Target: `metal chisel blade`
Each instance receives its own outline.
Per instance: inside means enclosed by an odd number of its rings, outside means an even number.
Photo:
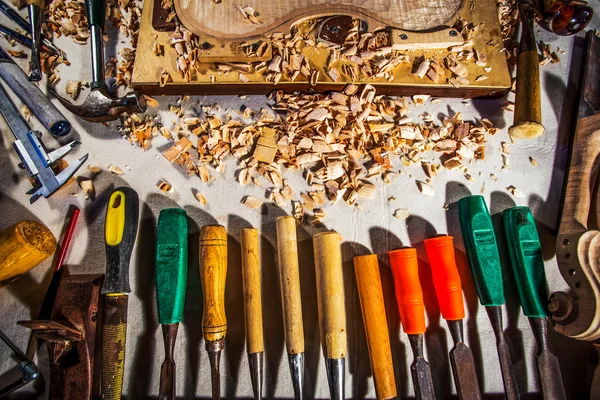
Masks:
[[[424,357],[416,357],[411,365],[411,372],[413,381],[415,384],[415,395],[416,399],[425,400],[435,400],[435,394],[430,367]]]
[[[501,369],[507,400],[518,400],[520,397],[512,363],[509,347],[502,336],[501,340],[497,341],[497,347]]]
[[[557,357],[551,353],[548,349],[545,349],[540,352],[536,358],[540,378],[540,382],[544,399],[547,400],[562,400],[566,399],[566,394],[564,389],[560,366]]]
[[[481,395],[472,352],[463,342],[458,342],[450,352],[450,360],[457,392],[459,399],[472,400],[481,399]]]

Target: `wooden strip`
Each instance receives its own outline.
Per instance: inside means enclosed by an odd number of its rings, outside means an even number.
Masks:
[[[343,279],[340,236],[334,232],[327,232],[314,235],[313,239],[319,319],[321,341],[325,357],[335,359],[345,358],[347,348],[345,303]]]
[[[258,234],[258,230],[254,229],[242,229],[241,234],[242,262],[242,271],[244,302],[244,311],[246,334],[247,352],[250,353],[264,352],[261,288],[260,259],[259,255]]]
[[[288,354],[295,354],[304,353],[304,338],[300,284],[295,217],[285,216],[277,219],[276,223],[278,255],[279,273],[286,347]]]

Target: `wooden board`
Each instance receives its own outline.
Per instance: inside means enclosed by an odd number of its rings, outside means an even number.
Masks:
[[[177,53],[171,45],[171,32],[155,30],[152,25],[154,2],[150,1],[144,5],[132,82],[134,87],[144,93],[154,95],[199,94],[203,95],[218,94],[265,94],[277,89],[288,91],[317,91],[340,90],[352,80],[344,74],[338,82],[332,80],[327,73],[330,50],[305,47],[301,52],[310,60],[311,66],[319,72],[316,84],[312,85],[302,74],[293,81],[282,79],[275,85],[267,80],[265,75],[257,72],[246,74],[248,82],[241,82],[239,73],[235,71],[225,74],[217,74],[215,62],[232,62],[229,56],[237,57],[240,41],[200,36],[200,43],[209,45],[197,50],[196,56],[200,63],[198,71],[192,81],[186,81],[176,70]],[[472,83],[457,88],[447,82],[435,83],[426,78],[421,79],[411,73],[414,67],[412,63],[401,63],[394,68],[391,79],[375,78],[363,79],[355,83],[375,85],[379,94],[402,95],[429,94],[434,96],[461,97],[501,96],[510,90],[511,81],[505,56],[501,50],[502,42],[495,0],[476,0],[471,7],[463,7],[458,16],[475,25],[482,25],[473,39],[475,47],[482,49],[487,58],[487,66],[492,68],[489,73],[473,63],[469,63],[469,78]],[[444,31],[421,33],[405,32],[394,29],[395,36],[407,36],[410,43],[422,43],[425,48],[432,36],[441,35]],[[402,52],[413,59],[420,56],[442,58],[447,50],[421,48]],[[160,75],[163,70],[173,78],[163,86],[159,85]],[[156,45],[164,47],[164,56],[155,56],[152,49]],[[475,77],[485,73],[489,79],[475,82]],[[495,42],[495,46],[485,46],[490,42]]]
[[[245,39],[268,34],[274,30],[288,31],[293,24],[311,18],[334,15],[347,15],[366,21],[372,30],[378,27],[387,26],[410,31],[420,31],[450,26],[456,21],[462,0],[281,0],[277,1],[267,0],[247,0],[242,3],[225,0],[215,4],[212,0],[173,0],[178,17],[187,28],[198,35],[208,35],[224,39]],[[261,23],[252,23],[243,15],[240,6],[253,8],[258,14],[256,19]]]

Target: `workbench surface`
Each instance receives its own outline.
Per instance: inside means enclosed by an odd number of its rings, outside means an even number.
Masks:
[[[126,365],[123,393],[126,399],[156,399],[164,344],[156,313],[154,266],[154,237],[158,214],[163,207],[183,207],[190,218],[190,263],[185,311],[176,344],[177,398],[208,398],[210,394],[210,369],[201,334],[202,303],[196,246],[200,227],[216,223],[226,226],[229,237],[229,262],[226,291],[227,335],[221,362],[223,398],[249,398],[252,394],[245,347],[240,256],[240,228],[257,227],[260,233],[265,354],[264,398],[293,398],[284,341],[277,267],[275,218],[293,212],[290,206],[281,210],[272,205],[252,211],[239,203],[246,194],[264,198],[264,191],[254,186],[241,187],[235,180],[236,163],[231,156],[222,175],[212,170],[217,180],[207,185],[196,176],[188,177],[182,169],[171,165],[161,154],[169,142],[159,136],[146,151],[123,140],[117,129],[118,123],[90,124],[65,112],[76,130],[67,139],[78,138],[83,144],[69,159],[89,153],[89,163],[104,168],[100,174],[92,174],[85,165],[76,176],[92,178],[96,194],[88,201],[75,182],[52,196],[30,205],[26,193],[30,188],[26,173],[17,167],[19,160],[12,148],[12,134],[1,121],[0,180],[0,229],[24,219],[37,219],[47,225],[57,238],[61,236],[69,206],[76,205],[83,210],[66,263],[72,273],[104,273],[104,216],[108,192],[123,184],[136,189],[141,201],[140,228],[131,263]],[[324,362],[319,341],[312,234],[328,229],[337,230],[345,239],[342,245],[348,338],[346,369],[346,397],[360,399],[375,396],[352,261],[352,257],[370,252],[379,254],[399,397],[414,397],[409,366],[413,359],[406,335],[400,327],[386,253],[393,248],[410,245],[416,247],[421,261],[426,261],[423,239],[443,232],[455,237],[467,311],[465,323],[466,342],[472,349],[486,398],[503,398],[503,387],[493,332],[484,309],[479,303],[467,265],[458,220],[457,200],[469,194],[479,194],[485,183],[484,195],[493,216],[514,205],[528,205],[533,211],[542,239],[550,292],[566,289],[556,265],[554,235],[576,102],[584,32],[574,37],[561,37],[536,28],[537,39],[564,50],[560,63],[541,67],[543,121],[547,132],[539,139],[521,140],[510,146],[509,170],[502,170],[501,142],[511,142],[507,132],[514,115],[501,109],[506,100],[478,100],[444,99],[441,103],[408,109],[413,118],[426,111],[436,119],[460,110],[467,120],[486,116],[501,130],[486,145],[486,160],[469,165],[474,181],[466,180],[462,172],[445,170],[434,179],[435,197],[421,195],[412,178],[425,179],[424,171],[417,164],[386,185],[380,178],[372,179],[378,189],[376,199],[361,201],[362,211],[342,203],[327,208],[323,225],[302,224],[299,228],[300,269],[306,346],[305,361],[305,398],[329,398]],[[15,322],[35,317],[51,277],[51,258],[0,291],[0,328],[23,350],[26,346],[30,332]],[[535,359],[536,347],[527,318],[522,314],[512,280],[504,280],[507,299],[504,322],[521,393],[541,398]],[[439,398],[445,398],[455,391],[447,353],[452,342],[446,323],[440,316],[430,279],[423,282],[428,318],[426,348]],[[592,346],[550,332],[551,347],[559,359],[570,399],[586,399],[598,355]],[[54,41],[68,53],[72,65],[59,67],[62,89],[67,80],[90,80],[89,46],[74,45],[68,37]],[[190,100],[235,109],[246,105],[257,111],[268,103],[264,96],[195,97]],[[49,381],[46,350],[41,346],[37,361],[45,375],[10,398],[46,398]],[[287,170],[283,175],[297,191],[307,188],[298,172]],[[7,347],[0,346],[0,374],[13,366]],[[168,105],[177,102],[175,97],[158,98],[161,108],[149,110],[166,118]],[[174,187],[174,193],[164,194],[156,185],[163,178]],[[411,216],[405,221],[392,217],[397,208],[408,208]],[[106,170],[110,163],[125,169],[120,177]],[[209,205],[203,206],[194,198],[194,189],[203,193]],[[600,29],[600,20],[597,13],[587,29]],[[506,188],[512,184],[525,196],[516,198]],[[56,140],[44,133],[47,147],[57,146]],[[105,49],[109,55],[117,54],[119,46]],[[589,5],[598,10],[599,0],[592,0]],[[537,159],[537,167],[530,164],[530,157]],[[497,175],[497,181],[490,180],[490,173]],[[26,60],[19,59],[20,66],[26,67]],[[0,22],[10,24],[1,14]],[[2,385],[8,376],[0,375]]]

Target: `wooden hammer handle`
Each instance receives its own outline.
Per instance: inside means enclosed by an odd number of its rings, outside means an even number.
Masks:
[[[515,102],[514,123],[509,129],[510,136],[517,138],[534,138],[540,136],[545,132],[542,122],[540,84],[539,61],[534,34],[533,19],[533,13],[526,9],[520,6],[520,14],[522,17],[522,30],[520,46],[517,61],[516,93]]]
[[[376,254],[354,257],[354,267],[366,335],[376,392],[378,399],[391,399],[397,396],[393,364],[382,288],[378,262]]]
[[[258,230],[254,229],[242,229],[241,234],[242,262],[242,272],[244,303],[244,313],[246,333],[247,349],[247,353],[259,353],[264,351],[261,290],[261,283],[259,253],[258,236]]]
[[[296,221],[294,217],[288,216],[278,217],[276,223],[278,255],[279,273],[286,347],[288,354],[295,354],[304,353],[304,338],[300,282],[297,241],[296,228]]]
[[[202,328],[203,336],[206,341],[216,341],[224,338],[227,330],[227,324],[224,304],[226,276],[227,272],[227,237],[225,228],[220,225],[211,225],[202,227],[200,232],[199,247],[199,260],[201,284],[204,297]]]
[[[338,359],[345,358],[346,350],[346,320],[344,290],[340,241],[339,235],[334,232],[326,232],[314,235],[313,239],[318,306],[321,341],[326,358]]]

